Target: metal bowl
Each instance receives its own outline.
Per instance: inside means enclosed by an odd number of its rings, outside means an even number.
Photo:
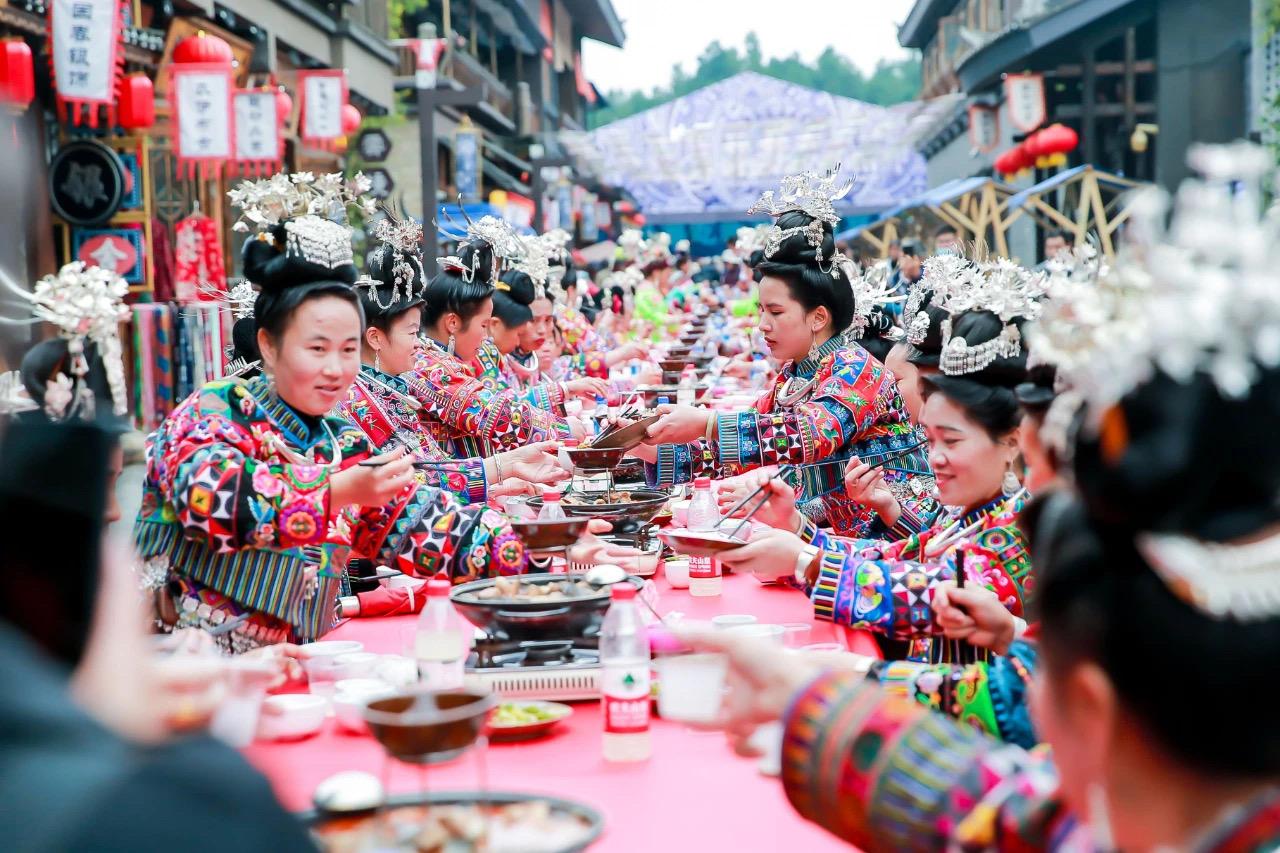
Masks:
[[[601,447],[592,446],[588,447],[566,448],[565,452],[569,457],[574,467],[583,470],[610,470],[617,466],[629,448],[609,446]]]
[[[650,489],[628,489],[633,499],[626,502],[587,504],[562,503],[562,508],[567,515],[598,517],[609,521],[613,526],[613,534],[629,535],[638,531],[658,513],[665,504],[669,496],[665,491]],[[536,511],[540,510],[542,502],[540,498],[530,498],[527,504]]]
[[[390,755],[408,763],[425,764],[439,763],[456,757],[474,744],[497,700],[494,694],[462,691],[412,690],[367,702],[363,715],[374,737]]]
[[[520,536],[529,551],[534,552],[564,549],[576,543],[584,530],[589,519],[575,516],[560,520],[512,519],[510,523],[514,532]]]
[[[496,639],[522,640],[571,639],[597,632],[609,605],[610,594],[608,587],[571,598],[548,601],[537,599],[479,599],[476,594],[496,584],[496,579],[490,578],[458,585],[450,592],[451,601],[464,618]],[[511,577],[525,584],[552,584],[575,580],[566,574],[529,574]],[[644,584],[642,580],[634,578],[630,581],[639,588]]]

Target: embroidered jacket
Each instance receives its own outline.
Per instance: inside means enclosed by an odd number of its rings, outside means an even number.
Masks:
[[[471,361],[466,364],[470,374],[495,392],[514,391],[523,402],[561,417],[565,415],[564,405],[566,397],[564,387],[557,381],[544,382],[538,377],[533,377],[528,381],[521,378],[509,364],[506,358],[491,340],[485,340]]]
[[[363,365],[345,400],[338,404],[337,412],[361,430],[375,454],[388,452],[399,446],[406,447],[418,462],[453,463],[446,468],[421,468],[416,472],[419,482],[448,492],[464,504],[483,503],[486,499],[486,483],[483,458],[452,460],[436,441],[414,408],[404,401],[410,395],[408,385],[403,379],[376,369],[368,365]]]
[[[1076,853],[1093,849],[1086,828],[1065,810],[1050,750],[1044,746],[1031,751],[993,740],[972,727],[897,696],[890,695],[858,677],[831,672],[819,677],[795,697],[785,719],[782,779],[789,800],[801,815],[863,850],[987,850],[1002,853]],[[1189,848],[1195,853],[1262,853],[1280,846],[1280,788],[1271,788],[1218,823]]]
[[[831,459],[833,464],[804,468],[798,479],[798,499],[806,516],[825,522],[838,534],[871,538],[898,538],[928,527],[941,509],[931,496],[933,483],[923,431],[911,426],[892,374],[858,344],[847,344],[836,336],[821,345],[817,358],[785,365],[770,388],[749,411],[717,414],[718,437],[713,443],[702,440],[686,445],[660,445],[656,465],[646,467],[653,484],[685,483],[698,476],[728,477],[759,466],[813,463]],[[884,462],[885,482],[898,499],[903,514],[893,527],[886,526],[871,508],[848,499],[843,485],[844,461],[853,455],[869,463]],[[812,381],[812,386],[801,399],[786,407],[777,399],[791,381]]]
[[[1038,655],[1036,645],[1019,639],[1011,645],[1006,655],[994,655],[988,660],[965,665],[903,661],[875,661],[868,677],[880,682],[886,693],[911,699],[1000,740],[1030,749],[1039,743],[1029,712],[1027,692],[1037,665]]]
[[[1010,505],[1001,497],[958,518],[949,518],[925,531],[897,541],[846,539],[834,536],[810,523],[803,525],[800,536],[821,550],[818,578],[809,592],[817,617],[852,627],[878,632],[895,639],[921,641],[913,644],[911,659],[943,660],[949,644],[928,642],[937,632],[932,605],[933,590],[939,583],[955,578],[956,561],[962,551],[965,558],[966,580],[981,583],[996,594],[1013,615],[1024,616],[1034,589],[1029,550],[1015,519],[1023,501]],[[946,547],[939,555],[928,555],[929,542],[954,524],[963,529],[978,524],[978,530]]]
[[[599,344],[595,330],[589,320],[580,311],[557,301],[553,309],[553,315],[564,336],[566,348],[573,353],[578,354],[599,349]]]
[[[419,414],[438,443],[455,458],[484,457],[539,441],[570,437],[570,427],[565,419],[526,403],[511,389],[499,391],[472,377],[464,364],[429,340],[417,353],[414,370],[402,376],[412,396],[424,405]]]
[[[340,508],[330,504],[330,475],[371,455],[367,439],[349,422],[329,415],[309,423],[273,394],[264,379],[212,381],[184,401],[149,439],[143,499],[134,535],[142,560],[167,556],[171,572],[224,595],[243,607],[275,617],[293,626],[296,639],[315,639],[330,630],[336,622],[336,600],[349,554],[367,557],[411,574],[431,575],[444,569],[456,583],[491,574],[518,574],[527,563],[523,544],[500,516],[482,506],[464,507],[436,488],[421,485],[384,507]],[[307,566],[318,567],[319,588],[310,594],[304,576]]]

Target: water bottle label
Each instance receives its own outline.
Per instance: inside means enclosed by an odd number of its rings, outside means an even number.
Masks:
[[[641,733],[648,730],[650,713],[650,677],[647,665],[632,667],[604,667],[602,674],[602,698],[604,717],[604,729],[606,733],[615,734]]]
[[[689,577],[692,579],[707,579],[721,576],[719,561],[711,557],[699,556],[690,557],[689,564]]]

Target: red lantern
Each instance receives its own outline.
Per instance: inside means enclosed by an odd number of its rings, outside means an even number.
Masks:
[[[176,63],[199,63],[231,66],[234,62],[234,55],[229,44],[224,39],[201,30],[196,35],[185,38],[175,46],[171,60]]]
[[[1060,123],[1056,123],[1041,131],[1037,134],[1049,165],[1056,168],[1063,166],[1067,163],[1066,154],[1076,149],[1079,143],[1079,136],[1075,130]]]
[[[287,90],[283,86],[279,86],[277,91],[276,98],[276,104],[278,124],[283,127],[288,122],[293,110],[293,101]]]
[[[362,117],[358,109],[354,105],[347,103],[342,108],[342,127],[344,135],[350,135],[356,132],[359,128],[362,121]]]
[[[1013,178],[1019,169],[1019,164],[1017,158],[1017,149],[1007,149],[994,160],[994,168],[1008,179]]]
[[[121,127],[127,130],[134,130],[152,127],[155,122],[155,102],[153,81],[144,74],[134,74],[124,78],[121,87],[117,121]]]
[[[3,49],[0,53],[0,102],[23,111],[34,98],[34,75],[32,55],[29,46],[20,40],[2,42]]]
[[[1045,168],[1049,167],[1048,153],[1043,144],[1043,131],[1036,131],[1026,137],[1022,144],[1029,161],[1039,168]]]

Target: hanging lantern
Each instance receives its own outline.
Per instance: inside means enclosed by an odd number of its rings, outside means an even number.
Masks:
[[[1037,135],[1049,166],[1059,168],[1067,164],[1067,154],[1077,148],[1079,144],[1079,135],[1074,129],[1060,123],[1056,123],[1041,131]]]
[[[362,117],[358,109],[353,105],[349,103],[342,106],[342,127],[344,135],[350,136],[358,130],[362,121]]]
[[[21,111],[26,109],[34,98],[34,72],[32,55],[29,46],[20,40],[2,42],[3,50],[0,54],[0,102]]]
[[[1024,142],[1014,149],[1017,158],[1018,172],[1019,177],[1026,177],[1030,175],[1035,164],[1035,158],[1030,152]]]
[[[1048,168],[1050,164],[1047,150],[1043,143],[1043,130],[1028,135],[1022,143],[1028,158],[1037,168]]]
[[[1000,173],[1005,176],[1006,180],[1010,180],[1014,178],[1019,169],[1017,157],[1016,149],[1008,149],[999,155],[994,162],[994,168]]]
[[[122,81],[117,121],[120,126],[127,130],[135,130],[152,127],[155,122],[155,102],[153,81],[144,74],[135,74],[127,77]]]
[[[284,86],[279,86],[276,95],[276,107],[278,124],[283,127],[287,124],[292,114],[293,108],[293,102],[292,98]]]
[[[175,46],[172,56],[172,62],[181,64],[196,63],[231,66],[234,64],[234,55],[230,46],[224,39],[201,30],[196,35],[185,38]]]

